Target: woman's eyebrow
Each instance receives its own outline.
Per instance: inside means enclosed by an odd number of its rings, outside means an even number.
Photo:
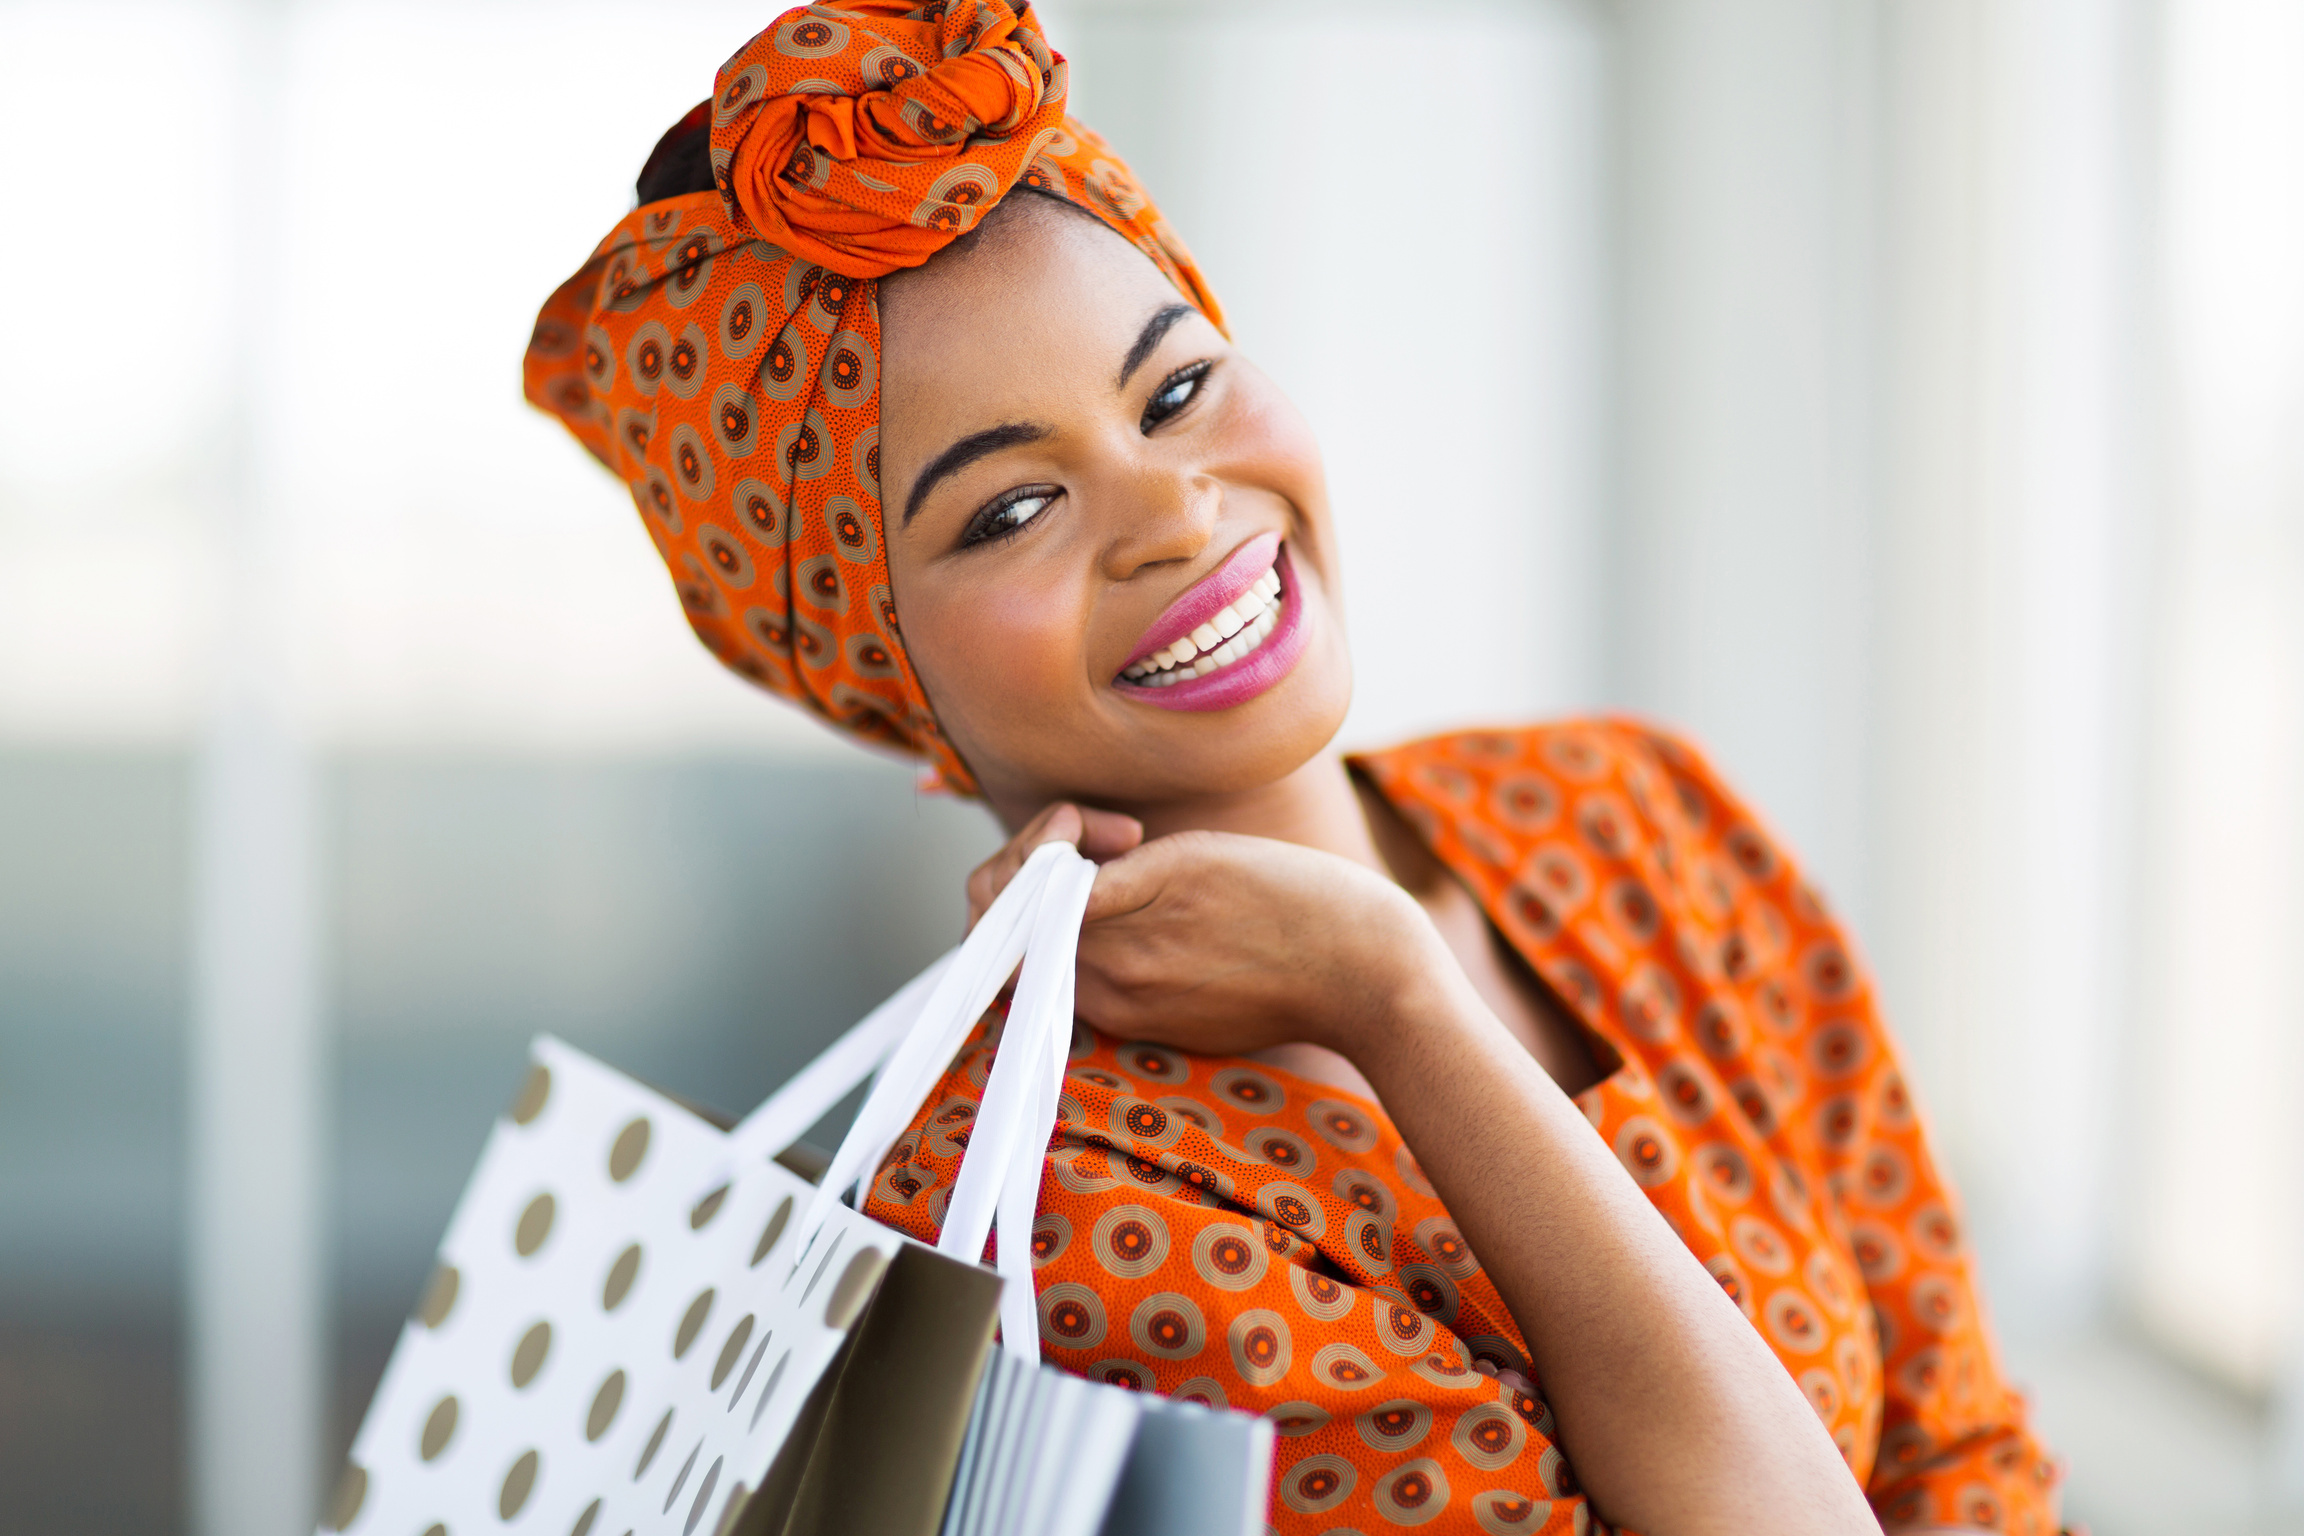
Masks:
[[[902,521],[907,527],[918,511],[928,491],[940,480],[958,472],[981,458],[1008,448],[1041,440],[1052,434],[1048,426],[1032,423],[1008,423],[963,437],[950,445],[925,468],[915,481],[907,499]]]
[[[1173,303],[1164,306],[1150,316],[1124,358],[1116,382],[1116,388],[1125,389],[1131,377],[1150,356],[1174,325],[1194,312],[1190,305]]]

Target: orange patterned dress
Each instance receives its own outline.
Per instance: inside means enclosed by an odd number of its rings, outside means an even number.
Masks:
[[[1434,738],[1354,763],[1482,903],[1492,922],[1622,1065],[1577,1099],[1599,1135],[1764,1337],[1815,1407],[1884,1521],[2045,1533],[2056,1529],[2056,1474],[1996,1362],[1956,1199],[1930,1147],[1902,1062],[1850,940],[1783,851],[1691,746],[1639,723],[1607,719]],[[1585,1503],[1513,1321],[1398,1134],[1377,1104],[1260,1064],[1109,1040],[1078,1030],[1033,1232],[1044,1346],[1053,1362],[1093,1378],[1268,1415],[1280,1432],[1271,1518],[1277,1531],[1585,1532],[1604,1528]],[[989,1026],[962,1053],[875,1181],[868,1210],[923,1240],[936,1234],[993,1051]],[[1500,1366],[1536,1382],[1533,1397],[1494,1376]]]

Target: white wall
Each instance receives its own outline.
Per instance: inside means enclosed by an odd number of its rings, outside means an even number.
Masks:
[[[2294,1106],[2304,1079],[2304,882],[2297,876],[2304,834],[2304,470],[2304,50],[2304,12],[2282,0],[2195,0],[2166,9],[2161,305],[2168,338],[2168,517],[2155,580],[2147,879],[2139,915],[2146,936],[2137,1129],[2142,1173],[2124,1247],[2136,1299],[2147,1325],[2199,1363],[2255,1389],[2273,1384],[2281,1357],[2297,1348],[2304,1242],[2304,1138]]]
[[[1945,1128],[1995,1258],[2002,1309],[2027,1322],[2085,1314],[2103,1300],[2111,1183],[2127,1153],[2115,1130],[2132,974],[2121,953],[2133,864],[2133,755],[2141,708],[2139,575],[2151,535],[2151,434],[2138,431],[2151,382],[2145,297],[2143,8],[2097,0],[1935,6],[1898,0],[1884,16],[1877,590],[1873,820],[1881,838],[1874,873],[1885,968],[1903,990]]]
[[[1621,371],[1606,629],[1611,695],[1694,732],[1807,857],[1833,898],[1863,908],[1867,851],[1863,825],[1869,522],[1866,298],[1872,134],[1868,8],[1831,0],[1634,0],[1617,8],[1617,157],[1613,184],[1620,273]]]

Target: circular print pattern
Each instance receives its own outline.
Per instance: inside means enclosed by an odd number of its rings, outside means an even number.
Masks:
[[[1045,1287],[1037,1300],[1043,1338],[1050,1346],[1078,1350],[1092,1349],[1103,1342],[1107,1329],[1103,1303],[1094,1290],[1076,1283],[1065,1282]]]
[[[1376,1337],[1381,1347],[1393,1355],[1405,1358],[1418,1358],[1429,1352],[1437,1340],[1438,1331],[1432,1320],[1419,1310],[1381,1294],[1370,1296],[1370,1305],[1374,1316]]]
[[[1356,1292],[1328,1276],[1314,1273],[1302,1266],[1290,1264],[1287,1271],[1288,1280],[1298,1305],[1309,1316],[1322,1322],[1334,1322],[1349,1315],[1356,1306]]]
[[[1301,1176],[1311,1174],[1319,1163],[1306,1139],[1277,1126],[1264,1126],[1251,1129],[1243,1139],[1243,1143],[1249,1152],[1275,1167]]]
[[[1235,1292],[1253,1289],[1265,1276],[1269,1262],[1267,1251],[1250,1228],[1229,1222],[1221,1222],[1204,1226],[1194,1238],[1191,1249],[1194,1272],[1204,1281],[1222,1291]]]
[[[1281,1500],[1290,1510],[1303,1515],[1321,1514],[1335,1508],[1351,1495],[1358,1482],[1357,1469],[1341,1456],[1321,1452],[1292,1463],[1277,1479],[1277,1491]]]
[[[1307,1106],[1306,1113],[1315,1132],[1332,1146],[1349,1154],[1363,1154],[1375,1148],[1377,1137],[1375,1117],[1360,1106],[1338,1099],[1318,1099]]]
[[[760,403],[748,392],[732,382],[719,385],[713,395],[712,416],[717,448],[724,457],[735,459],[749,456],[757,446],[759,424],[762,418]]]
[[[1228,1325],[1226,1340],[1234,1370],[1248,1385],[1262,1389],[1275,1386],[1286,1377],[1292,1362],[1293,1345],[1289,1325],[1279,1313],[1270,1309],[1254,1308],[1240,1312]]]
[[[878,359],[871,342],[860,332],[844,329],[835,333],[827,344],[822,372],[824,394],[829,403],[843,409],[860,409],[874,397],[878,380]]]
[[[1198,1304],[1181,1293],[1161,1292],[1146,1298],[1135,1307],[1130,1318],[1130,1340],[1143,1352],[1163,1360],[1186,1360],[1198,1356],[1206,1346],[1206,1325]]]
[[[1350,1343],[1339,1340],[1325,1345],[1313,1355],[1310,1367],[1316,1379],[1331,1387],[1348,1392],[1370,1388],[1381,1382],[1386,1374],[1367,1353]]]
[[[1492,1490],[1476,1494],[1470,1502],[1475,1521],[1484,1536],[1532,1536],[1550,1523],[1552,1510],[1551,1501],[1533,1498],[1511,1490]]]
[[[1061,1256],[1069,1245],[1072,1235],[1072,1224],[1063,1214],[1056,1212],[1043,1212],[1036,1217],[1032,1231],[1032,1258],[1035,1269],[1042,1268]]]
[[[1263,1115],[1275,1113],[1285,1106],[1285,1096],[1276,1081],[1261,1072],[1244,1066],[1221,1069],[1210,1078],[1210,1087],[1226,1104],[1253,1114]]]
[[[1520,1416],[1499,1405],[1489,1404],[1473,1408],[1459,1415],[1450,1433],[1450,1442],[1466,1461],[1485,1472],[1501,1471],[1517,1460],[1526,1445],[1528,1428]]]
[[[719,353],[732,362],[744,361],[757,348],[766,330],[769,313],[766,297],[758,282],[745,281],[732,288],[722,302],[718,324]]]
[[[1327,1222],[1325,1211],[1315,1196],[1302,1185],[1286,1180],[1272,1180],[1265,1183],[1258,1193],[1258,1206],[1275,1221],[1302,1239],[1316,1242],[1326,1232]]]
[[[1187,1123],[1163,1108],[1131,1094],[1115,1096],[1110,1109],[1110,1123],[1115,1134],[1123,1135],[1142,1145],[1162,1149],[1174,1146],[1188,1127]]]
[[[1108,1272],[1125,1279],[1138,1279],[1155,1272],[1167,1259],[1171,1238],[1166,1224],[1156,1212],[1139,1204],[1115,1206],[1099,1216],[1092,1230],[1092,1243],[1097,1259]]]
[[[1395,1525],[1414,1526],[1428,1523],[1446,1511],[1452,1493],[1445,1474],[1437,1460],[1424,1456],[1386,1473],[1373,1487],[1373,1501],[1380,1513]]]
[[[1354,1418],[1354,1429],[1370,1448],[1386,1454],[1399,1454],[1419,1444],[1430,1433],[1434,1415],[1428,1405],[1410,1398],[1396,1398],[1365,1411]]]
[[[1456,1285],[1449,1275],[1435,1266],[1420,1263],[1404,1265],[1399,1270],[1398,1281],[1405,1295],[1416,1309],[1446,1325],[1452,1325],[1459,1309],[1460,1299]]]
[[[1085,1372],[1089,1379],[1101,1381],[1108,1385],[1139,1392],[1157,1392],[1157,1382],[1151,1370],[1139,1362],[1121,1358],[1113,1358],[1097,1362]]]

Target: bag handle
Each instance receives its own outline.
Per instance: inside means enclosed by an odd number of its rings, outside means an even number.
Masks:
[[[1000,1237],[994,1262],[1004,1281],[1000,1305],[1003,1338],[1010,1350],[1038,1363],[1038,1322],[1030,1240],[1042,1181],[1043,1157],[1054,1127],[1072,1032],[1078,934],[1097,870],[1093,863],[1076,855],[1054,861],[1037,907],[1016,992],[946,1212],[937,1246],[940,1252],[971,1262],[980,1254],[997,1216]]]
[[[966,945],[955,945],[822,1051],[726,1133],[728,1150],[735,1161],[770,1160],[793,1145],[843,1098],[878,1072],[918,1024],[937,986],[958,961]],[[981,922],[977,931],[986,943],[997,937],[998,929],[987,931]]]
[[[1071,844],[1056,842],[1037,848],[934,980],[912,1026],[892,1053],[803,1215],[793,1263],[795,1269],[809,1254],[842,1194],[873,1177],[964,1040],[1025,955],[1047,878],[1062,863],[1086,864]],[[1074,956],[1072,946],[1065,946],[1061,968],[1069,973]]]

